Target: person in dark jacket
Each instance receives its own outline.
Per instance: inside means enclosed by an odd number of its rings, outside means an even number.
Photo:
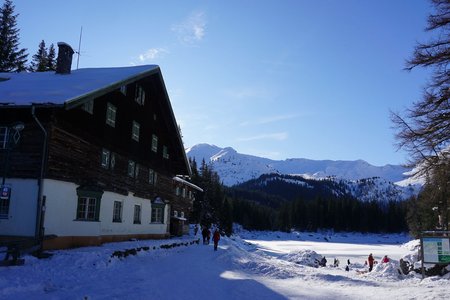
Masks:
[[[370,253],[370,256],[369,254],[368,258],[369,272],[371,272],[373,268],[374,263],[374,259],[372,253]]]
[[[218,230],[216,229],[214,232],[213,236],[214,246],[214,251],[217,251],[218,245],[218,243],[220,239],[220,234]]]
[[[202,230],[203,244],[205,245],[209,243],[209,234],[210,234],[208,229],[205,227],[204,226]]]
[[[325,267],[327,262],[327,261],[325,257],[325,255],[321,260],[319,264],[321,266]]]

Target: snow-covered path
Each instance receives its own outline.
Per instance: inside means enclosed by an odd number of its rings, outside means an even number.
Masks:
[[[27,256],[25,266],[0,268],[0,299],[181,299],[185,300],[200,299],[364,299],[446,299],[450,292],[449,278],[429,278],[422,280],[417,276],[399,277],[394,266],[389,267],[378,265],[372,273],[358,274],[355,270],[363,267],[355,256],[354,268],[348,273],[341,267],[312,268],[288,260],[288,253],[294,253],[303,246],[318,251],[326,249],[336,255],[347,256],[343,249],[363,247],[352,243],[341,244],[338,240],[333,243],[292,240],[288,235],[277,238],[259,235],[252,237],[251,243],[237,236],[230,239],[222,238],[218,252],[213,251],[212,245],[191,245],[162,250],[157,245],[193,240],[189,237],[179,240],[153,241],[141,241],[107,244],[100,247],[82,248],[64,251],[56,251],[52,258],[40,260]],[[149,245],[150,249],[122,259],[110,257],[115,250],[125,250]],[[386,246],[399,248],[398,253],[406,249],[391,244]],[[380,250],[386,252],[388,248]]]

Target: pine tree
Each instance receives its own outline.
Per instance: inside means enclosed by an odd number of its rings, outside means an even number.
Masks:
[[[27,54],[25,48],[19,49],[19,29],[17,29],[17,20],[18,14],[14,14],[15,5],[14,7],[11,0],[5,0],[5,2],[0,9],[0,72],[18,72],[26,70]]]
[[[412,108],[408,109],[404,115],[393,113],[391,117],[397,130],[396,137],[399,147],[404,149],[410,153],[413,165],[420,163],[422,167],[417,170],[423,174],[438,167],[442,162],[447,164],[446,160],[450,160],[450,152],[448,148],[450,141],[450,107],[448,99],[450,98],[450,73],[448,67],[450,60],[450,0],[431,0],[436,13],[429,15],[427,31],[434,33],[434,37],[426,43],[419,43],[416,47],[412,58],[407,61],[406,69],[411,70],[418,67],[431,69],[432,75],[425,87],[422,99],[412,105]]]
[[[49,71],[56,71],[56,53],[55,48],[53,42],[48,49],[47,59],[47,63],[46,70]]]
[[[48,60],[48,56],[47,51],[44,40],[42,40],[38,46],[38,50],[36,54],[32,56],[31,66],[30,67],[30,71],[35,72],[42,72],[47,71]]]

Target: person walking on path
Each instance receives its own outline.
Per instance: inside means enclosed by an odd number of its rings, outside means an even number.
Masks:
[[[218,245],[218,243],[220,239],[220,234],[218,230],[216,229],[214,232],[213,236],[214,246],[214,251],[217,251]]]
[[[209,243],[209,230],[205,227],[203,227],[202,234],[203,240],[203,244],[205,245]]]
[[[370,253],[368,257],[369,272],[371,272],[373,268],[374,263],[374,259],[372,253]]]

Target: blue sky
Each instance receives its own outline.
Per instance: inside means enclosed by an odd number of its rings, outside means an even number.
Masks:
[[[186,148],[202,142],[224,147],[231,146],[240,152],[275,159],[298,158],[344,160],[363,159],[374,165],[406,163],[407,154],[396,150],[393,130],[388,111],[402,111],[420,98],[428,76],[425,70],[403,71],[405,60],[410,57],[417,41],[425,41],[430,37],[424,30],[431,5],[427,0],[348,0],[338,1],[314,0],[180,1],[159,1],[137,0],[130,1],[80,0],[70,2],[53,0],[34,1],[24,0],[13,0],[18,16],[21,44],[32,56],[43,38],[47,44],[65,41],[77,49],[80,29],[84,26],[79,68],[158,64],[161,68],[177,120],[182,129],[183,138]]]

